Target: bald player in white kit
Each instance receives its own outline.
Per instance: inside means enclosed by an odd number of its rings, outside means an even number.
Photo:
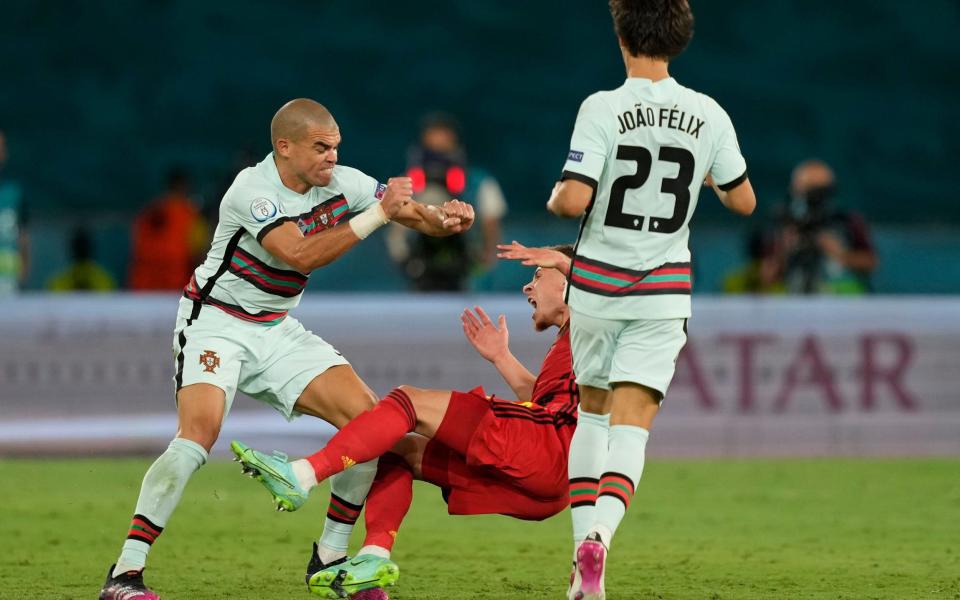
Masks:
[[[269,404],[288,419],[303,413],[323,418],[338,428],[374,405],[376,398],[338,351],[287,314],[299,301],[310,272],[335,260],[382,225],[393,221],[429,235],[443,236],[464,232],[474,223],[473,209],[456,199],[436,208],[413,202],[410,178],[391,178],[386,185],[354,168],[338,165],[339,129],[330,111],[311,99],[296,99],[282,106],[271,122],[272,151],[261,163],[240,172],[221,202],[219,223],[208,255],[186,285],[180,304],[174,336],[175,376],[179,429],[174,440],[146,473],[128,535],[116,565],[111,567],[100,595],[101,600],[152,600],[159,597],[144,585],[142,573],[149,550],[168,522],[191,475],[205,463],[237,390]],[[356,466],[331,485],[340,505],[361,506],[376,472],[376,462]],[[320,546],[312,555],[309,568],[321,569],[345,549],[352,524],[328,518]]]
[[[674,373],[675,361],[686,340],[686,320],[691,314],[691,276],[688,226],[703,182],[710,182],[722,203],[736,214],[750,215],[756,203],[730,117],[713,99],[681,85],[668,74],[668,62],[684,50],[693,33],[693,17],[687,0],[610,0],[610,8],[628,78],[618,89],[591,94],[580,107],[562,176],[548,203],[548,209],[559,216],[584,218],[569,276],[572,354],[581,399],[578,425],[570,446],[569,469],[575,551],[569,596],[570,600],[604,599],[604,562],[613,536],[629,504],[641,476],[649,430]],[[536,262],[535,251],[504,245],[501,256]]]

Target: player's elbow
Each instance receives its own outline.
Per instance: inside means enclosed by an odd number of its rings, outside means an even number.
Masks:
[[[752,214],[756,207],[756,196],[748,179],[736,187],[726,192],[726,206],[732,211],[743,216],[748,216]]]
[[[576,201],[568,196],[558,195],[551,199],[547,205],[548,210],[559,217],[574,218],[581,216],[586,208],[585,204]]]
[[[304,254],[294,251],[281,258],[283,261],[289,265],[295,270],[303,274],[308,274],[313,270],[324,265],[315,263],[318,261],[310,261]]]
[[[742,201],[735,206],[733,210],[738,214],[743,216],[747,216],[751,215],[754,211],[756,207],[756,201],[755,197],[751,196],[749,200]]]
[[[546,207],[557,216],[571,218],[580,217],[586,210],[593,196],[593,188],[584,183],[574,180],[564,180],[557,185]]]

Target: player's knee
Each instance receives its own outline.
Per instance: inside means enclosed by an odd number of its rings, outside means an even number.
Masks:
[[[409,396],[412,401],[414,397],[421,395],[422,389],[409,385],[403,384],[394,388],[400,391]]]
[[[604,398],[595,398],[585,397],[581,396],[579,404],[580,408],[583,412],[594,414],[606,414],[609,410],[609,402]]]
[[[180,425],[180,429],[178,433],[179,437],[195,442],[209,452],[218,438],[220,429],[220,424],[219,420],[201,417],[192,419]]]
[[[412,404],[414,409],[419,412],[419,409],[424,408],[430,401],[430,394],[424,394],[422,389],[413,387],[412,385],[402,385],[396,388],[408,396],[406,397],[410,399],[410,404]]]

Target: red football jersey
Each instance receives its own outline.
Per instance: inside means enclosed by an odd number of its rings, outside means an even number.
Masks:
[[[552,414],[556,425],[576,424],[576,412],[579,400],[578,390],[573,370],[569,330],[569,325],[565,324],[561,329],[554,343],[549,350],[543,362],[532,392],[532,402],[543,407]]]

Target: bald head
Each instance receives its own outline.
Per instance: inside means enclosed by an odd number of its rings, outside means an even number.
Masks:
[[[300,140],[305,136],[309,128],[336,129],[337,124],[330,112],[322,104],[310,99],[300,98],[288,102],[279,109],[271,121],[271,134],[272,146],[277,149],[277,139]]]
[[[833,185],[835,177],[831,168],[823,161],[816,159],[810,159],[800,163],[793,169],[791,186],[795,194],[802,195],[812,189],[827,187]]]

